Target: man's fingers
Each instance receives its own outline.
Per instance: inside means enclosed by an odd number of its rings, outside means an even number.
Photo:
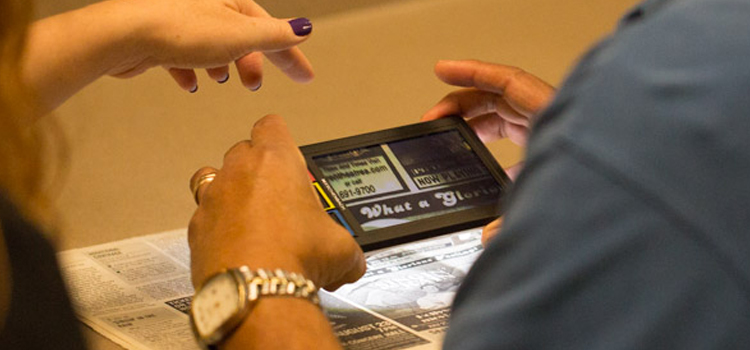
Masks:
[[[463,61],[439,61],[435,67],[435,73],[440,79],[449,84],[467,87],[475,87],[481,90],[493,92],[503,95],[508,102],[515,110],[528,117],[534,115],[548,104],[555,91],[553,87],[535,76],[515,67],[472,60]]]
[[[353,283],[360,279],[365,273],[367,268],[366,261],[364,254],[358,246],[359,251],[356,255],[356,260],[354,264],[353,263],[353,268],[349,271],[343,279],[345,283]]]
[[[526,146],[528,140],[529,132],[528,127],[522,126],[516,124],[510,123],[504,123],[502,131],[502,135],[507,138],[512,142],[520,146]]]
[[[460,115],[466,119],[470,119],[482,115],[495,113],[504,119],[512,123],[524,126],[529,126],[529,118],[514,110],[502,96],[496,93],[472,88],[470,89],[464,89],[453,92],[444,97],[436,106],[429,110],[422,118],[422,120],[431,120],[453,114]]]
[[[325,286],[321,286],[325,289],[329,291],[334,291],[336,290],[345,284],[354,283],[362,277],[366,271],[367,266],[366,261],[364,254],[361,250],[361,248],[357,247],[359,251],[353,256],[350,257],[355,260],[350,262],[351,269],[350,269],[338,280]],[[351,237],[348,238],[352,240],[351,244],[357,245],[356,244]]]
[[[487,225],[483,228],[481,240],[482,244],[486,247],[490,240],[492,240],[499,232],[502,225],[503,220],[501,216]]]
[[[190,180],[189,186],[192,194],[196,202],[199,206],[207,188],[212,184],[210,183],[213,182],[218,171],[216,168],[210,167],[203,167],[194,173]]]
[[[528,136],[529,131],[527,126],[512,123],[504,119],[493,113],[494,114],[487,114],[470,119],[467,122],[483,143],[489,143],[504,138],[508,138],[514,143],[520,146],[525,146]]]
[[[428,110],[420,119],[422,121],[429,121],[434,120],[448,116],[461,113],[457,110],[456,106],[448,103],[443,103],[442,101],[437,104]]]
[[[504,169],[510,180],[515,182],[518,176],[524,167],[525,166],[525,162],[521,161],[521,162]]]
[[[298,177],[306,187],[311,187],[305,169],[305,161],[294,141],[283,118],[276,115],[268,115],[257,121],[251,131],[251,138],[237,143],[224,154],[224,169],[235,169],[236,174],[249,174],[263,178],[258,171],[264,171],[272,173],[276,172],[278,176],[287,176]],[[314,199],[315,192],[311,189],[310,198]],[[300,185],[297,183],[289,183],[289,185]],[[265,180],[271,179],[266,176]]]
[[[252,152],[256,148],[260,148],[267,149],[279,146],[294,149],[298,149],[289,131],[286,123],[284,119],[277,115],[267,115],[256,122],[251,131],[251,135],[250,139],[241,141],[232,146],[224,155],[224,164],[231,163],[231,159],[237,157],[241,157],[248,152]]]
[[[251,132],[251,137],[254,146],[258,146],[262,145],[266,146],[275,145],[279,145],[296,148],[295,143],[283,118],[277,115],[267,115],[256,122]]]
[[[468,87],[474,87],[484,90],[502,94],[512,79],[524,72],[520,69],[515,67],[497,64],[488,63],[475,60],[441,60],[436,63],[435,68],[435,74],[444,82],[452,85]]]

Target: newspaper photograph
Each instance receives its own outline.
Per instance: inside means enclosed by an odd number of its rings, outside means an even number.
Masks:
[[[328,318],[335,333],[344,349],[358,349],[362,350],[377,349],[393,350],[398,349],[432,349],[436,347],[424,346],[433,344],[403,326],[352,304],[329,293],[321,292],[321,302],[325,309]]]
[[[58,258],[78,317],[88,326],[126,349],[139,350],[186,350],[199,349],[189,324],[188,313],[194,291],[190,278],[190,259],[186,228],[94,246],[60,252]],[[482,251],[480,229],[473,229],[369,253],[367,260],[368,269],[363,278],[332,293],[321,291],[321,302],[333,329],[344,348],[354,350],[439,349],[449,316],[452,300],[469,267]]]
[[[370,254],[367,259],[367,272],[357,283],[346,285],[339,289],[334,294],[353,303],[411,329],[427,339],[441,343],[447,324],[453,298],[461,282],[472,264],[482,251],[481,238],[481,230],[476,229],[437,237],[428,240],[390,248]]]

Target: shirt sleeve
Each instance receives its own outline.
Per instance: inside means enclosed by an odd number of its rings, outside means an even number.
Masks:
[[[682,234],[682,227],[657,207],[652,206],[647,193],[629,183],[626,178],[596,161],[570,142],[560,141],[531,163],[517,184],[501,234],[490,244],[467,276],[456,298],[449,330],[444,343],[444,349],[677,349],[740,348],[750,343],[747,298],[732,278],[703,246]]]

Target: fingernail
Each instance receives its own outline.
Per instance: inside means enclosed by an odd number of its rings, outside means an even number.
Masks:
[[[310,34],[312,30],[312,24],[309,19],[305,18],[297,18],[290,21],[289,22],[296,36],[305,36]]]
[[[259,90],[261,88],[262,84],[262,82],[260,83],[255,87],[254,88],[250,88],[250,90],[254,92]]]
[[[229,79],[229,73],[227,73],[225,77],[223,79],[216,81],[220,84],[223,84],[227,82]]]
[[[197,92],[198,88],[198,87],[196,84],[190,91],[189,89],[189,93],[192,93],[190,94]]]

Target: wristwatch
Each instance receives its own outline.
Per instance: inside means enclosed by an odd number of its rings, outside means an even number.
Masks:
[[[252,270],[245,266],[225,270],[210,277],[195,294],[192,300],[190,312],[190,320],[192,328],[200,346],[205,349],[213,349],[238,327],[247,316],[253,307],[261,297],[270,296],[280,296],[304,298],[319,306],[319,300],[316,287],[313,282],[296,273],[292,273],[277,269],[272,271],[263,269]]]

